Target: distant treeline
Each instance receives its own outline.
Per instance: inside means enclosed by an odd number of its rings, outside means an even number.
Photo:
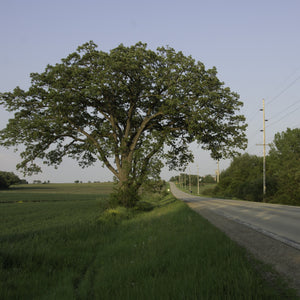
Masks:
[[[215,183],[215,177],[214,177],[211,175],[199,176],[190,174],[182,173],[178,176],[174,176],[170,178],[170,181],[175,182],[177,182],[183,185],[187,185],[188,186],[191,182],[191,185],[197,185],[197,183],[199,179],[200,184],[205,183]]]
[[[10,172],[0,171],[0,189],[5,189],[12,185],[17,184],[26,184],[29,183],[25,180],[20,179],[19,177],[12,172]]]
[[[205,192],[215,196],[232,198],[233,197],[246,200],[253,201],[277,203],[293,205],[300,205],[300,128],[292,129],[288,129],[284,132],[276,134],[273,142],[270,146],[270,151],[266,158],[266,194],[263,196],[263,158],[255,155],[245,154],[233,159],[230,166],[220,174],[220,182],[215,188]]]
[[[292,129],[288,129],[284,132],[276,134],[273,142],[270,146],[270,150],[266,158],[266,195],[263,194],[263,157],[248,154],[248,153],[235,157],[228,168],[220,173],[220,182],[214,186],[206,189],[201,193],[216,197],[241,199],[251,201],[277,203],[292,205],[300,205],[300,128]],[[198,175],[180,174],[180,176],[173,176],[170,181],[178,182],[188,187],[190,178],[193,186],[197,185]],[[208,175],[200,178],[200,183],[211,183],[215,181],[213,176]]]

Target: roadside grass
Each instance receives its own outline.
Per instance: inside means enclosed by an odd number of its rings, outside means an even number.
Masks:
[[[258,263],[250,257],[246,250],[238,246],[221,232],[200,216],[170,194],[145,195],[142,202],[151,204],[152,210],[145,213],[142,206],[140,210],[129,210],[119,207],[107,209],[108,193],[81,192],[70,187],[68,193],[65,185],[65,192],[57,194],[84,195],[92,195],[96,198],[62,199],[58,201],[54,192],[45,193],[48,201],[34,202],[22,202],[0,203],[0,299],[186,299],[298,299],[294,291],[286,288],[284,281],[272,271],[277,280],[275,286],[274,282],[265,278],[261,268],[257,267]],[[21,202],[24,193],[18,195]]]

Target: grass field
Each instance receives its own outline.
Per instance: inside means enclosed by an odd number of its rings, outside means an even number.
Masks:
[[[143,212],[121,208],[107,209],[108,194],[112,191],[112,184],[80,184],[60,185],[51,184],[20,186],[0,193],[0,299],[297,299],[295,292],[286,288],[282,280],[267,267],[252,259],[244,249],[239,247],[222,233],[182,203],[171,196],[145,195],[144,199],[156,206],[151,212]]]

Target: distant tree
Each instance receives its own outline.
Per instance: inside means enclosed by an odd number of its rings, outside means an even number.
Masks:
[[[12,172],[10,172],[0,171],[0,189],[5,189],[10,188],[8,187],[15,184],[19,184],[21,180],[20,179],[19,177]]]
[[[24,179],[21,179],[20,182],[20,184],[28,184],[28,181]]]
[[[290,129],[289,128],[284,132],[278,133],[275,135],[273,143],[271,145],[267,162],[270,168],[270,175],[275,177],[277,182],[277,191],[273,201],[288,204],[295,204],[300,205],[300,128]]]
[[[266,195],[263,195],[262,168],[262,158],[254,155],[245,154],[241,156],[234,158],[229,167],[221,173],[221,178],[220,182],[214,190],[214,193],[219,196],[234,197],[252,201],[262,201],[286,204],[300,205],[300,129],[296,128],[292,130],[288,128],[285,132],[277,133],[274,138],[274,140],[270,147],[269,155],[266,157],[267,161],[266,167]]]
[[[247,153],[243,154],[243,155],[235,157],[232,161],[230,165],[225,171],[221,172],[220,178],[220,182],[215,189],[215,193],[220,196],[230,197],[234,197],[247,200],[254,201],[263,201],[262,188],[262,158],[255,155],[250,155]]]
[[[174,182],[178,181],[178,178],[180,177],[176,176],[172,176],[169,180],[170,182]]]
[[[128,48],[122,44],[108,53],[98,50],[92,41],[81,46],[73,53],[54,66],[48,65],[44,73],[31,73],[32,84],[27,92],[17,87],[12,93],[0,93],[0,104],[5,105],[8,111],[15,112],[14,118],[10,119],[6,128],[0,131],[0,145],[9,147],[24,144],[26,149],[21,153],[22,161],[17,167],[27,174],[41,171],[40,167],[34,163],[34,159],[41,159],[48,165],[58,166],[65,155],[78,160],[80,166],[87,167],[99,160],[112,172],[119,182],[119,199],[124,206],[133,206],[138,199],[137,190],[148,177],[157,179],[164,162],[172,169],[183,169],[194,158],[188,147],[194,140],[211,152],[211,156],[215,159],[234,155],[238,150],[246,147],[245,118],[238,113],[242,104],[237,94],[233,92],[218,79],[216,68],[206,70],[203,64],[168,47],[158,48],[156,52],[148,49],[146,44],[139,43]]]
[[[40,180],[33,180],[33,183],[36,184],[41,184],[43,182]]]
[[[214,177],[211,175],[205,175],[203,178],[202,182],[205,183],[215,183],[216,182]]]

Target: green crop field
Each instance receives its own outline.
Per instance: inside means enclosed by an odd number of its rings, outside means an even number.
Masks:
[[[144,195],[143,201],[151,202],[155,209],[147,212],[135,209],[129,210],[120,207],[108,208],[108,195],[113,189],[112,184],[49,184],[47,185],[31,185],[17,186],[5,191],[0,191],[0,299],[297,299],[295,292],[287,288],[281,278],[269,268],[256,261],[242,248],[238,246],[204,219],[167,193]]]
[[[113,184],[109,182],[107,183],[98,183],[72,184],[74,183],[66,184],[41,184],[19,185],[14,186],[7,190],[0,190],[0,203],[7,202],[17,202],[21,201],[26,202],[58,201],[75,200],[89,200],[96,199],[98,195],[106,195],[111,193],[113,189]]]

